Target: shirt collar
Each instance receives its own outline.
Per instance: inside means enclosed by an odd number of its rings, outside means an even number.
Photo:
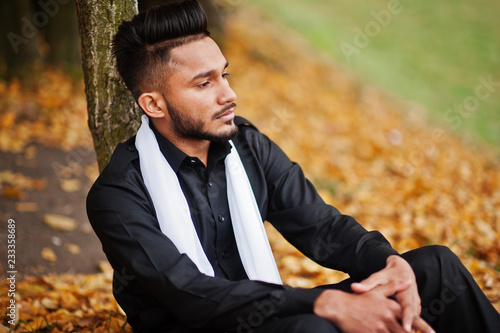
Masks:
[[[153,131],[157,140],[160,150],[176,174],[183,163],[186,160],[190,161],[198,158],[191,157],[183,152],[157,131],[150,121],[150,127]],[[210,146],[209,154],[208,159],[208,167],[219,160],[225,158],[230,152],[232,148],[229,142],[217,143],[219,142],[212,142]]]

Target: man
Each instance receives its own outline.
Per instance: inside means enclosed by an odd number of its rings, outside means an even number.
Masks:
[[[114,270],[114,294],[135,332],[414,332],[500,332],[500,317],[455,255],[443,247],[428,247],[399,255],[378,232],[367,232],[351,217],[324,203],[297,164],[291,162],[277,146],[246,120],[235,116],[236,96],[227,83],[228,64],[217,45],[209,36],[205,14],[196,0],[186,0],[153,9],[122,24],[114,40],[114,49],[120,74],[145,114],[137,135],[117,147],[109,163],[89,192],[86,208],[92,225]],[[350,279],[339,284],[311,289],[292,288],[282,285],[262,225],[264,219],[273,224],[284,237],[306,255],[322,265],[350,273]]]

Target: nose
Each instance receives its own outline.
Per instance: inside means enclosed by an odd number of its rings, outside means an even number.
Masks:
[[[227,80],[224,80],[221,85],[221,88],[218,97],[218,102],[220,105],[224,105],[235,101],[237,96],[230,86]]]

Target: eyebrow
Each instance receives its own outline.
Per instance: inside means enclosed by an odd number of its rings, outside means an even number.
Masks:
[[[205,72],[197,74],[197,75],[192,78],[191,82],[195,81],[201,78],[204,78],[212,76],[216,73],[216,70],[212,70]],[[229,65],[229,63],[226,61],[224,68],[225,70]]]

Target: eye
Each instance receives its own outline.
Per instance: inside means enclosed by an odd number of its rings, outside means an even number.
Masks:
[[[227,79],[227,76],[231,75],[230,74],[226,72],[227,73],[223,73],[222,76],[224,79]]]
[[[205,88],[209,86],[210,85],[210,81],[206,81],[202,83],[197,85],[198,88]]]

